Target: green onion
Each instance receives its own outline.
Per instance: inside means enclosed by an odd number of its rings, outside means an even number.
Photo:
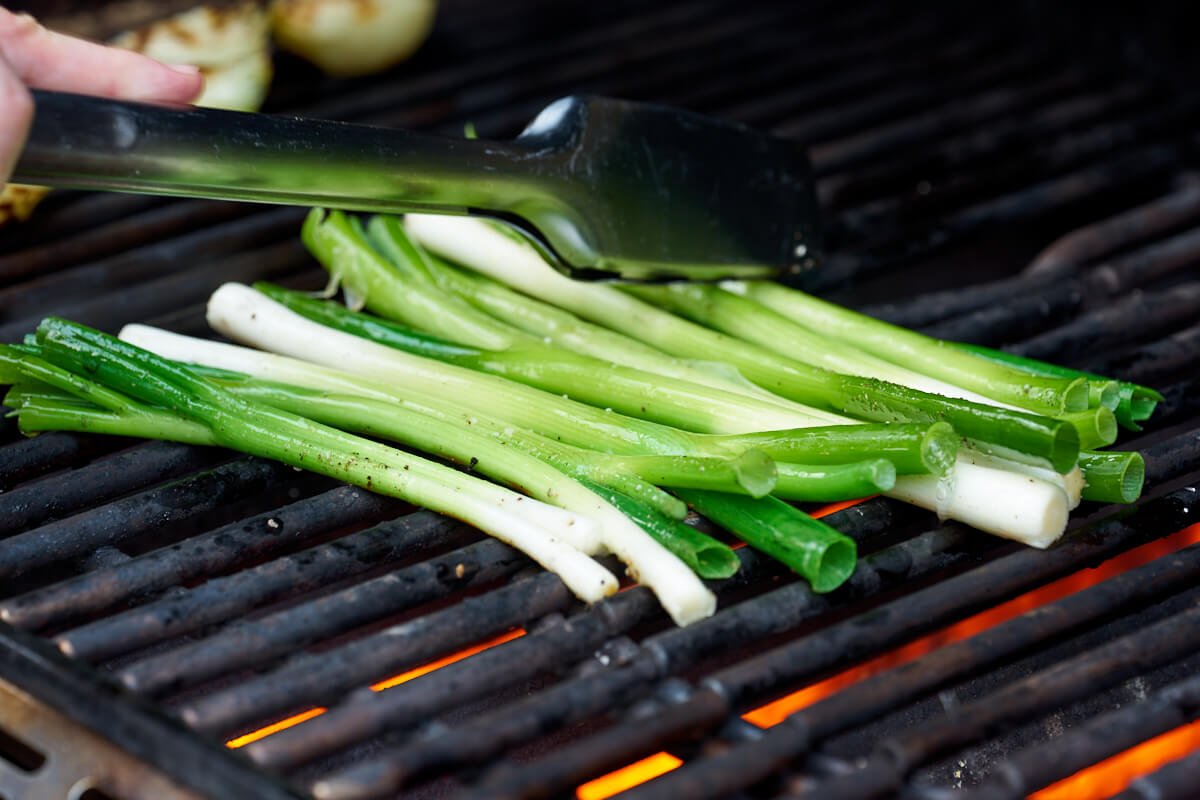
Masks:
[[[777,559],[810,582],[814,591],[821,593],[832,591],[842,584],[854,570],[857,558],[857,548],[855,542],[828,525],[775,498],[755,499],[720,493],[686,490],[678,493],[699,513],[736,535],[752,547]]]
[[[1140,496],[1145,476],[1145,463],[1143,457],[1135,451],[1084,451],[1079,458],[1086,483],[1082,493],[1083,499],[1100,502],[1132,503]]]
[[[720,443],[675,429],[607,412],[498,378],[420,358],[317,325],[244,286],[225,285],[214,294],[209,305],[209,323],[232,338],[333,365],[361,376],[351,379],[342,374],[323,374],[314,388],[345,387],[353,394],[365,393],[355,385],[380,387],[379,378],[386,375],[385,392],[404,392],[408,387],[452,399],[456,404],[498,416],[544,435],[593,449],[632,454],[720,455],[726,452]],[[1020,512],[996,517],[990,522],[972,511],[993,495],[985,476],[1004,470],[965,461],[960,454],[953,472],[971,472],[973,477],[962,482],[971,490],[954,495],[954,502],[946,504],[936,484],[915,482],[902,475],[891,494],[954,519],[958,513],[965,513],[983,530],[1018,539],[1044,540],[1047,521],[1065,517],[1066,494],[1046,492],[1041,481],[1008,483],[1008,503]],[[266,378],[312,386],[311,370],[231,350],[220,344],[187,339],[140,326],[127,326],[121,334],[169,357],[184,361],[200,361]],[[747,419],[745,432],[770,427]],[[985,498],[974,497],[971,492],[984,492]]]
[[[767,390],[804,404],[871,421],[948,422],[964,437],[987,444],[994,453],[1000,447],[1045,460],[1061,473],[1070,469],[1077,461],[1078,439],[1071,425],[1044,417],[926,393],[877,380],[829,372],[695,324],[643,302],[611,286],[574,282],[551,269],[532,248],[524,246],[471,219],[409,215],[406,219],[408,232],[424,245],[480,272],[677,356],[720,360],[732,364],[747,378]],[[1081,409],[1086,407],[1086,380],[1076,380],[1080,394],[1073,392]]]
[[[1162,395],[1154,389],[1130,382],[1116,381],[1104,377],[977,345],[958,343],[957,347],[982,357],[1032,374],[1067,378],[1083,377],[1100,386],[1105,393],[1101,403],[1113,409],[1119,424],[1134,431],[1142,429],[1137,423],[1149,419],[1158,403],[1163,401]],[[1116,383],[1116,398],[1111,397],[1113,383]]]
[[[494,318],[523,331],[546,343],[612,363],[752,397],[808,413],[813,412],[749,382],[730,365],[715,361],[675,358],[634,338],[582,320],[578,316],[531,297],[519,294],[483,275],[463,271],[413,243],[395,217],[375,217],[371,224],[372,242],[402,269],[429,274],[443,290],[457,295]],[[504,225],[495,229],[507,236]],[[284,302],[279,296],[271,295],[274,299]]]
[[[10,408],[17,409],[19,427],[27,434],[47,430],[72,430],[170,440],[193,444],[215,444],[211,432],[205,427],[165,410],[146,405],[46,361],[39,356],[11,346],[0,345],[0,370],[6,383],[13,384],[4,401]]]
[[[732,548],[681,522],[657,514],[651,509],[620,493],[603,486],[592,486],[594,491],[644,529],[661,544],[705,579],[721,579],[731,577],[740,568],[740,562]]]
[[[990,362],[947,343],[854,312],[778,284],[754,281],[721,283],[723,288],[758,302],[797,323],[828,337],[851,343],[888,361],[975,391],[990,398],[1038,413],[1052,415],[1083,410],[1089,406],[1088,379],[1039,376]]]
[[[1114,412],[1105,406],[1097,406],[1084,411],[1061,415],[1059,419],[1068,422],[1075,428],[1079,438],[1081,449],[1093,449],[1111,444],[1116,441],[1118,433],[1117,421]]]
[[[523,342],[499,351],[450,344],[438,339],[421,340],[419,333],[396,323],[352,311],[336,303],[324,302],[281,288],[264,285],[257,288],[273,300],[320,324],[418,355],[505,378],[600,407],[684,429],[728,432],[743,430],[751,422],[777,428],[829,423],[837,420],[812,409],[791,408],[706,386],[612,364],[540,342]]]
[[[185,368],[99,332],[50,317],[39,326],[37,336],[46,362],[79,375],[88,375],[93,382],[147,404],[154,405],[206,426],[218,444],[283,462],[401,498],[459,518],[515,546],[560,575],[577,596],[591,603],[613,592],[618,587],[613,576],[568,542],[593,536],[595,522],[530,499],[443,466],[279,410],[240,399]]]
[[[885,423],[799,429],[790,431],[769,431],[727,436],[726,441],[760,449],[778,462],[792,461],[813,464],[834,464],[879,457],[891,461],[898,474],[924,474],[946,475],[953,467],[958,449],[958,439],[952,426],[944,422],[936,422],[930,425],[921,424]]]
[[[841,464],[811,465],[783,462],[777,464],[777,484],[773,495],[783,499],[822,502],[831,502],[888,492],[894,488],[897,477],[895,465],[885,459],[868,459],[861,461]]]
[[[816,333],[756,302],[708,284],[673,283],[664,285],[621,285],[623,290],[647,302],[698,323],[811,365],[835,372],[886,381],[929,393],[990,404],[996,403],[983,396],[891,363],[843,341]]]
[[[592,601],[616,588],[609,574],[566,542],[591,539],[587,526],[596,523],[459,473],[265,405],[248,402],[176,364],[109,337],[58,321],[47,321],[39,329],[39,341],[47,353],[57,353],[70,369],[105,375],[104,382],[116,382],[121,390],[149,395],[148,400],[173,408],[210,426],[220,443],[373,488],[380,486],[384,492],[419,494],[413,501],[458,517],[523,549],[560,576],[581,598]],[[716,600],[684,565],[633,524],[609,524],[628,520],[616,511],[602,520],[603,541],[636,577],[654,591],[665,609],[680,626],[712,614]],[[110,352],[98,358],[94,343],[106,344]],[[150,367],[139,367],[139,353],[150,359]],[[524,528],[508,524],[508,517],[529,524]],[[401,464],[388,463],[396,455],[408,459]],[[603,583],[596,581],[597,570],[608,578]],[[546,537],[534,524],[554,533]],[[420,482],[428,474],[428,485]]]
[[[649,484],[713,489],[761,496],[770,493],[775,484],[775,464],[760,451],[750,450],[735,458],[723,459],[686,456],[624,456],[601,453],[567,445],[480,414],[448,413],[438,408],[439,401],[413,392],[395,401],[331,392],[244,377],[216,379],[218,383],[238,396],[249,398],[349,431],[396,440],[469,466],[477,471],[513,485],[524,482],[520,489],[538,498],[554,492],[564,473],[592,482],[609,484],[655,506],[658,511],[680,519],[684,515],[658,505],[656,495],[666,495]],[[528,484],[537,475],[540,482],[536,487]]]
[[[505,377],[591,404],[686,429],[729,433],[752,426],[778,428],[817,424],[823,421],[816,414],[792,411],[748,397],[615,366],[557,348],[521,346],[500,352],[451,347],[442,342],[421,343],[415,331],[276,287],[263,287],[269,296],[294,311],[327,326],[445,362]],[[1070,424],[1045,417],[916,392],[895,384],[815,370],[811,372],[823,385],[822,398],[859,417],[887,421],[935,423],[944,419],[963,435],[1048,460],[1055,469],[1066,472],[1074,465],[1078,451],[1077,435]]]
[[[432,333],[487,349],[503,349],[528,336],[499,323],[456,298],[448,298],[428,282],[417,280],[406,280],[396,266],[370,246],[359,233],[346,215],[337,210],[327,214],[315,208],[307,217],[302,229],[302,239],[307,248],[329,271],[334,286],[341,285],[368,308],[386,317],[404,320]],[[453,317],[445,313],[447,304],[456,305]],[[404,291],[398,291],[397,282],[402,280]]]
[[[1066,526],[1069,511],[1077,501],[1079,486],[1074,485],[1074,475],[1053,476],[1028,465],[1009,464],[1009,469],[995,469],[991,457],[970,451],[960,451],[956,468],[949,476],[911,475],[899,476],[888,496],[907,501],[937,511],[940,517],[954,519],[976,528],[1038,548],[1046,548],[1060,537]],[[1065,479],[1071,479],[1072,485],[1065,485]]]

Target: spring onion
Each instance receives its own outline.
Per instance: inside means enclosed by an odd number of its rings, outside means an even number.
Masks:
[[[459,296],[494,319],[561,348],[648,372],[717,388],[794,408],[798,405],[765,390],[748,381],[730,365],[715,361],[675,358],[634,338],[585,321],[575,315],[539,300],[516,292],[485,276],[461,270],[412,242],[398,219],[390,216],[375,216],[366,228],[371,242],[402,273],[410,278],[426,277],[446,292]]]
[[[1007,365],[1034,375],[1040,375],[1069,378],[1083,377],[1096,384],[1106,387],[1116,384],[1117,397],[1115,401],[1104,400],[1104,404],[1112,408],[1119,424],[1131,430],[1142,430],[1137,423],[1149,419],[1158,403],[1163,401],[1163,396],[1152,388],[1129,382],[1112,380],[1104,377],[977,345],[957,343],[957,347],[989,360]]]
[[[972,390],[993,399],[1043,414],[1058,414],[1083,410],[1088,407],[1089,393],[1087,379],[1037,376],[989,362],[946,343],[863,315],[778,284],[733,281],[721,283],[722,288],[756,301],[805,327],[853,344],[891,362]]]
[[[761,451],[752,449],[730,459],[659,455],[629,456],[607,454],[568,445],[478,413],[465,414],[443,411],[439,400],[412,393],[394,401],[306,388],[242,377],[213,377],[216,382],[236,395],[250,398],[353,432],[392,439],[471,467],[476,471],[510,483],[525,483],[520,489],[538,498],[560,494],[555,487],[561,476],[559,470],[596,483],[608,484],[641,498],[649,496],[638,485],[712,489],[763,496],[775,489],[775,464]],[[533,458],[554,466],[556,470],[541,470]],[[536,476],[540,483],[537,488],[529,484]],[[658,511],[682,518],[660,507]]]
[[[735,534],[749,545],[779,560],[808,580],[816,592],[828,592],[842,584],[855,568],[857,557],[857,547],[854,541],[833,528],[774,498],[753,499],[726,494],[693,490],[680,491],[681,496],[701,514]]]
[[[206,426],[217,444],[280,461],[401,498],[459,518],[517,547],[560,576],[577,596],[591,603],[616,591],[616,578],[571,543],[592,538],[596,522],[523,496],[452,469],[271,407],[243,400],[181,366],[86,327],[49,317],[38,327],[37,338],[45,362],[75,374],[75,380],[55,388],[85,387],[77,395],[90,402],[116,392]]]
[[[867,424],[851,426],[819,427],[793,431],[765,431],[729,436],[724,439],[732,446],[739,445],[759,449],[778,462],[800,462],[812,464],[842,463],[869,458],[885,458],[893,464],[898,474],[947,474],[953,467],[958,449],[958,442],[953,427],[943,421],[930,424]]]
[[[950,422],[962,436],[988,444],[993,451],[1001,447],[1048,461],[1057,471],[1067,472],[1077,461],[1078,437],[1071,425],[1049,418],[930,394],[878,380],[829,372],[692,323],[641,301],[613,287],[572,281],[551,269],[534,249],[498,232],[485,223],[466,218],[407,215],[406,228],[415,239],[436,252],[530,294],[536,295],[579,315],[639,339],[676,356],[722,360],[734,365],[747,379],[772,392],[806,404],[869,421]],[[1070,410],[1086,408],[1087,380],[1057,381],[1072,387]]]
[[[660,543],[696,572],[701,577],[707,579],[727,578],[734,574],[741,565],[732,548],[684,523],[662,516],[631,498],[603,486],[596,485],[590,488],[644,529]]]
[[[1113,411],[1102,404],[1083,411],[1060,415],[1059,419],[1068,422],[1075,428],[1079,438],[1081,450],[1092,449],[1109,445],[1116,441],[1118,433],[1117,419]]]
[[[1145,475],[1145,463],[1143,457],[1135,451],[1082,451],[1080,459],[1086,485],[1082,492],[1083,499],[1100,502],[1133,503],[1141,493]]]

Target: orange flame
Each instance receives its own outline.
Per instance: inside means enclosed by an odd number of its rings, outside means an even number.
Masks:
[[[455,653],[371,685],[371,689],[377,692],[400,684],[495,646],[519,637],[525,634],[524,629],[518,628]],[[227,747],[236,749],[323,714],[327,709],[323,707],[315,707],[226,742]]]
[[[602,800],[657,777],[676,768],[682,764],[681,760],[665,752],[660,752],[651,756],[595,779],[578,787],[576,793],[578,800]]]
[[[746,713],[743,718],[764,728],[780,723],[787,716],[855,683],[915,659],[935,649],[966,638],[1043,605],[1048,604],[1192,544],[1200,542],[1200,523],[1163,539],[1143,545],[1091,569],[1078,572],[916,640],[876,658]],[[1030,796],[1032,800],[1099,800],[1121,791],[1135,778],[1200,748],[1200,721],[1179,728],[1083,770]],[[681,760],[665,752],[660,752],[577,787],[577,800],[602,800],[680,767]],[[374,692],[389,688],[525,634],[520,628],[370,686]],[[327,711],[322,707],[315,707],[226,742],[227,747],[238,748],[313,718]],[[863,501],[856,500],[828,505],[810,514],[817,519]]]
[[[915,659],[935,649],[969,637],[1040,606],[1045,605],[1200,541],[1200,523],[1109,560],[1092,569],[1082,570],[916,640],[858,666],[746,713],[743,718],[764,728],[782,722],[787,716],[855,683]],[[1200,748],[1200,721],[1167,733],[1084,770],[1031,796],[1031,800],[1100,800],[1123,790],[1133,779]],[[578,800],[602,800],[678,767],[682,762],[664,751],[579,786],[577,793]],[[851,502],[823,508],[812,516],[825,516],[855,503]]]
[[[1135,779],[1149,773],[1170,762],[1184,757],[1200,748],[1200,720],[1180,727],[1151,739],[1142,744],[1104,760],[1029,796],[1029,800],[1089,800],[1093,798],[1107,798],[1123,790]]]
[[[753,710],[744,715],[745,719],[762,727],[770,727],[780,722],[789,715],[849,686],[892,668],[916,659],[933,650],[969,637],[1043,605],[1051,603],[1127,571],[1200,541],[1200,525],[1193,525],[1170,536],[1141,546],[1109,560],[1094,568],[1079,571],[895,649],[860,665]]]

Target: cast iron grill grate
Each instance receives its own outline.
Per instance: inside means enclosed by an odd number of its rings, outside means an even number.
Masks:
[[[1134,513],[1100,505],[1081,509],[1066,542],[1047,553],[1025,550],[878,497],[826,518],[858,541],[864,560],[846,588],[821,596],[745,548],[739,576],[717,585],[721,612],[688,630],[671,629],[646,589],[632,588],[589,610],[512,549],[426,511],[225,451],[60,433],[22,440],[9,421],[0,435],[0,679],[86,726],[182,784],[215,797],[384,797],[398,795],[555,796],[620,766],[665,750],[685,763],[634,793],[658,796],[936,796],[961,782],[971,796],[1016,798],[1195,717],[1197,548],[1164,553],[1200,516],[1200,412],[1196,401],[1200,338],[1200,194],[1192,177],[1197,100],[1135,74],[1107,73],[1032,42],[1018,19],[979,20],[955,3],[916,16],[906,4],[680,2],[649,7],[616,1],[600,11],[547,2],[503,5],[447,0],[432,43],[408,68],[358,84],[321,81],[294,64],[273,95],[274,110],[455,132],[471,120],[484,136],[512,134],[551,98],[577,90],[678,104],[772,129],[811,145],[833,253],[820,288],[829,297],[943,336],[996,345],[1160,387],[1167,398],[1149,427],[1122,445],[1145,452],[1148,492]],[[221,281],[269,279],[314,288],[322,279],[296,240],[301,211],[219,203],[61,194],[28,226],[0,234],[0,338],[15,341],[48,312],[112,330],[132,320],[203,335],[202,302]],[[739,715],[973,615],[1134,549],[1144,566],[826,698],[766,730]],[[1186,787],[1200,775],[1194,756],[1144,780],[1146,786]],[[311,719],[231,751],[223,743],[298,712]],[[493,645],[423,675],[411,672],[483,643]],[[16,787],[36,786],[40,767],[17,766]],[[0,795],[12,769],[0,758]]]

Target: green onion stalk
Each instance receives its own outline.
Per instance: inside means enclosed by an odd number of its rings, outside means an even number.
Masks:
[[[561,348],[643,371],[707,386],[802,410],[810,410],[767,391],[748,381],[730,365],[715,361],[675,358],[634,338],[588,322],[552,305],[514,291],[480,274],[463,271],[412,242],[399,219],[391,216],[374,216],[367,227],[370,243],[388,258],[406,280],[428,275],[444,291],[458,296],[494,319],[526,333],[545,343],[552,343]]]
[[[390,400],[320,390],[271,381],[217,373],[211,379],[238,396],[251,398],[349,431],[396,440],[469,466],[474,470],[509,483],[526,481],[539,472],[531,457],[554,467],[540,488],[522,487],[523,491],[536,497],[554,492],[554,477],[560,473],[617,489],[671,517],[682,519],[687,510],[655,486],[713,489],[762,496],[776,488],[776,466],[763,451],[750,449],[730,459],[675,455],[613,455],[570,445],[477,412],[446,411],[442,400],[413,392]],[[487,471],[490,466],[502,470],[494,475]]]
[[[551,302],[577,314],[643,340],[673,354],[725,360],[764,388],[788,394],[787,371],[795,366],[779,356],[696,325],[641,302],[612,287],[571,281],[552,271],[531,248],[497,232],[486,224],[470,220],[443,220],[420,215],[406,216],[406,230],[422,243],[437,252],[530,294]],[[1078,436],[1070,422],[1030,414],[1025,418],[1003,409],[986,408],[961,406],[962,415],[954,418],[948,413],[923,418],[948,420],[969,437],[991,439],[984,450],[1017,461],[1031,461],[1050,465],[1057,472],[1067,472],[1077,458]],[[924,409],[903,406],[912,397],[894,396],[889,384],[839,375],[844,382],[839,402],[843,410],[858,411],[861,418],[894,419],[896,411],[920,414]],[[925,507],[938,508],[952,516],[959,512],[938,499],[946,495],[962,499],[962,493],[933,491],[926,481],[917,481],[906,487],[905,497]],[[1028,506],[1013,497],[1007,508],[1031,511],[1021,515],[1020,527],[1040,531],[1031,538],[1044,538],[1041,520],[1060,517],[1038,510],[1046,499],[1039,490]],[[1034,428],[1001,437],[987,420],[991,414],[1009,415],[1005,423],[1017,428],[1023,424]],[[1086,404],[1082,381],[1063,407],[1079,407]],[[999,462],[1006,471],[1028,474],[1037,472],[1018,463]],[[1071,480],[1051,479],[1068,494],[1078,477],[1077,472]],[[961,457],[955,471],[971,470],[979,465]],[[1066,505],[1073,508],[1079,495],[1067,494]],[[986,527],[1003,536],[1006,526],[992,525]],[[967,505],[962,512],[980,520]],[[1036,448],[1028,446],[1031,438],[1040,440]],[[985,481],[969,481],[971,486],[983,486]],[[809,374],[823,374],[808,366]]]
[[[815,366],[867,378],[874,378],[936,394],[1015,409],[1019,408],[893,364],[834,337],[819,334],[757,302],[711,285],[677,283],[663,286],[624,286],[624,290],[650,303],[696,322],[757,344],[782,355],[790,355]],[[1113,443],[1117,435],[1116,422],[1107,403],[1116,406],[1116,382],[1089,382],[1088,386],[1097,392],[1096,402],[1085,410],[1053,414],[1055,418],[1070,423],[1080,434],[1080,448],[1092,448]]]
[[[767,390],[808,405],[870,421],[949,422],[962,436],[983,444],[983,449],[1000,454],[1018,453],[1050,464],[1058,472],[1067,472],[1077,463],[1078,438],[1071,424],[1044,416],[934,395],[876,379],[829,372],[691,322],[641,301],[611,286],[572,281],[549,267],[535,250],[501,234],[483,222],[460,218],[439,219],[423,215],[406,216],[407,230],[420,243],[442,255],[581,316],[634,337],[678,357],[712,359],[729,362],[747,378]],[[1086,380],[1079,379],[1078,390],[1066,391],[1072,382],[1059,380],[1062,395],[1056,411],[1079,411],[1086,407]]]
[[[382,401],[324,393],[223,374],[224,387],[243,400],[248,398],[341,428],[394,439],[438,455],[470,464],[473,471],[515,484],[528,495],[542,497],[552,505],[586,513],[602,527],[580,525],[570,529],[577,537],[571,544],[588,552],[602,551],[601,542],[642,538],[642,533],[628,530],[638,523],[673,554],[688,546],[695,549],[680,560],[692,567],[698,559],[702,566],[701,577],[727,577],[740,562],[723,558],[717,542],[705,543],[696,537],[682,538],[667,520],[632,499],[617,506],[609,502],[610,488],[596,493],[594,484],[584,485],[565,476],[543,462],[490,437]],[[44,430],[81,430],[168,439],[195,444],[222,444],[210,428],[165,410],[144,405],[27,356],[17,361],[21,382],[10,391],[5,401],[17,409],[23,430],[28,433]],[[624,512],[631,503],[644,510],[634,519]],[[682,625],[691,620],[686,608],[676,610]],[[76,391],[75,396],[55,388],[55,384]],[[679,582],[669,575],[672,587]]]
[[[1043,414],[1068,413],[1087,409],[1090,397],[1087,379],[1038,376],[987,361],[945,342],[855,312],[779,284],[756,281],[728,281],[721,284],[723,289],[759,303],[800,325],[829,337],[847,342],[888,361],[974,391],[993,399]]]
[[[505,380],[403,352],[401,348],[427,354],[449,353],[445,361],[474,358],[473,351],[428,340],[418,345],[385,346],[324,327],[247,288],[229,284],[219,290],[210,301],[210,316],[215,328],[274,352],[294,352],[298,357],[312,356],[344,370],[379,375],[390,371],[404,377],[403,390],[425,392],[484,410],[508,421],[584,447],[613,452],[727,456],[753,447],[744,436],[705,436],[603,410]],[[822,435],[826,447],[837,438],[839,429],[849,439],[881,442],[894,438],[897,452],[918,448],[925,463],[943,473],[948,456],[950,433],[945,424],[914,440],[916,430],[928,431],[931,426],[869,426],[823,426],[824,434],[780,430],[771,438],[775,452],[784,452],[788,435],[814,443],[810,449],[821,447],[815,436]],[[301,308],[312,307],[341,321],[348,329],[369,335],[387,344],[397,344],[391,333],[410,338],[419,336],[387,322],[285,291],[273,290]],[[726,421],[710,421],[705,427],[756,429],[764,420],[738,411],[738,426]],[[809,416],[778,412],[766,421],[784,424],[812,424]],[[312,347],[296,345],[295,335],[311,339]],[[860,460],[866,456],[856,455],[848,460]],[[803,448],[791,453],[803,455]]]
[[[977,345],[955,343],[956,347],[993,362],[1004,364],[1034,375],[1068,378],[1084,377],[1094,385],[1105,386],[1114,382],[1108,378]],[[1141,430],[1139,423],[1145,421],[1151,417],[1158,403],[1163,401],[1163,396],[1152,388],[1129,382],[1117,381],[1117,402],[1112,406],[1118,423],[1128,429],[1136,431]]]
[[[664,375],[616,365],[546,343],[480,312],[458,297],[441,291],[432,281],[414,277],[424,273],[419,250],[404,238],[382,238],[386,250],[405,257],[398,267],[374,250],[345,215],[335,211],[324,218],[317,211],[308,216],[303,231],[304,242],[341,285],[350,287],[370,311],[451,341],[460,348],[414,347],[410,329],[383,342],[422,355],[513,380],[590,403],[688,430],[740,431],[752,417],[773,428],[838,422],[838,418],[812,409],[784,408],[777,403],[752,399]],[[335,303],[322,304],[298,294],[262,285],[256,288],[298,312],[325,325],[380,341],[381,320],[367,321]]]
[[[1135,451],[1083,451],[1081,455],[1081,464],[1085,475],[1086,485],[1082,492],[1083,499],[1100,502],[1132,503],[1141,495],[1145,474],[1145,463],[1143,457]]]
[[[610,485],[672,516],[682,516],[658,503],[659,491],[649,484],[742,491],[757,496],[773,491],[790,499],[813,501],[861,496],[891,488],[896,470],[863,445],[871,441],[887,443],[887,452],[909,468],[935,469],[944,474],[952,463],[956,440],[948,426],[840,426],[772,433],[770,437],[700,435],[628,418],[502,380],[496,388],[515,391],[510,401],[489,392],[496,380],[470,371],[454,373],[468,379],[459,392],[438,392],[439,385],[417,380],[383,381],[379,377],[396,372],[395,359],[409,359],[406,354],[354,338],[348,343],[360,359],[376,347],[382,360],[363,364],[364,377],[273,354],[173,334],[135,325],[124,329],[122,337],[168,357],[244,373],[297,387],[395,402],[502,439],[507,444],[527,451],[576,476]],[[286,310],[268,302],[241,316],[242,320],[269,321],[268,329],[277,329],[272,313]],[[270,403],[272,387],[234,380],[227,385],[233,392],[250,392]],[[345,333],[315,331],[311,340],[329,345]],[[775,464],[768,451],[784,454],[793,462],[810,456],[815,463]],[[833,455],[840,430],[851,445],[841,460]],[[627,438],[631,429],[645,435],[639,442]],[[448,403],[458,408],[456,413],[443,412]],[[250,295],[228,286],[221,291]],[[350,359],[334,359],[339,366],[347,366]]]
[[[339,395],[270,382],[244,379],[222,384],[238,395],[251,397],[349,431],[397,439],[432,453],[472,465],[478,471],[488,474],[477,457],[469,455],[470,448],[458,455],[447,450],[442,427],[467,427],[494,437],[505,454],[517,448],[582,481],[607,485],[667,516],[681,520],[686,510],[668,504],[672,498],[655,486],[741,493],[758,498],[771,493],[786,499],[823,502],[864,496],[891,489],[898,469],[892,462],[866,449],[834,459],[817,444],[834,440],[835,429],[817,429],[817,436],[801,429],[782,439],[786,445],[773,448],[778,452],[811,454],[828,463],[774,463],[764,450],[750,446],[731,458],[653,455],[633,456],[608,454],[569,445],[478,413],[450,414],[437,410],[438,400],[409,395],[395,403],[348,395]],[[853,445],[873,439],[883,440],[904,464],[924,474],[933,465],[944,473],[953,462],[953,436],[949,427],[922,429],[915,425],[898,432],[902,437],[878,435],[892,431],[877,431],[875,436],[855,436]],[[421,409],[411,426],[397,430],[397,405]],[[754,441],[752,436],[723,437],[732,450]],[[530,472],[509,468],[495,478],[512,482]],[[526,493],[543,496],[525,486]],[[439,425],[426,422],[432,417]]]
[[[807,413],[798,418],[782,417],[783,409],[767,408],[755,400],[719,394],[717,402],[725,404],[721,413],[714,415],[723,421],[723,428],[713,424],[711,416],[706,426],[693,392],[694,384],[668,402],[669,412],[650,413],[656,404],[645,399],[657,391],[669,390],[662,378],[635,374],[618,376],[616,371],[557,348],[550,352],[511,351],[500,353],[475,350],[431,338],[423,339],[421,334],[387,321],[350,311],[339,305],[315,300],[301,294],[268,285],[258,285],[260,290],[310,319],[408,352],[491,373],[511,377],[550,391],[583,387],[582,399],[595,404],[613,403],[619,411],[649,416],[687,427],[728,430],[732,419],[735,430],[747,427],[745,414],[750,413],[750,425],[760,426],[773,419],[777,424],[804,423]],[[799,473],[785,469],[785,478],[777,494],[794,499],[827,499],[829,493],[809,493],[807,483],[798,483]],[[870,476],[874,491],[886,491],[890,486],[886,468],[860,466],[858,473],[863,478]],[[1059,438],[1070,455],[1074,454],[1067,425],[1060,425]],[[737,413],[729,414],[730,404],[730,400]]]
[[[250,343],[267,350],[289,353],[356,373],[361,385],[387,375],[395,394],[410,386],[498,416],[520,426],[584,447],[633,454],[645,453],[706,455],[728,453],[699,436],[597,409],[505,380],[423,359],[312,323],[246,287],[231,285],[219,289],[210,302],[210,323],[231,338]],[[243,355],[224,353],[218,343],[203,343],[204,356],[197,356],[197,343],[132,325],[121,334],[167,356],[185,361],[198,361],[290,383],[308,385],[304,371],[273,363],[283,371],[264,375],[262,364],[244,363]],[[1008,511],[990,531],[1022,540],[1043,538],[1042,523],[1050,516],[1035,506],[1047,500],[1031,483],[1028,505],[1019,494],[1007,499]],[[905,491],[905,498],[953,517],[959,511],[938,499],[945,493],[924,483]],[[959,459],[949,480],[966,471],[994,471]],[[1057,503],[1066,506],[1069,498],[1060,487]],[[910,479],[909,475],[896,478],[897,489]],[[217,363],[213,358],[226,356],[232,360]],[[340,380],[339,392],[347,387],[344,376]]]
[[[854,570],[857,560],[857,548],[855,542],[828,525],[775,498],[753,499],[715,492],[687,490],[679,493],[699,513],[735,534],[749,545],[777,559],[808,580],[816,593],[828,592],[840,586]]]
[[[709,328],[760,346],[776,353],[829,371],[886,381],[929,393],[995,405],[992,399],[884,360],[844,341],[812,331],[760,304],[712,285],[680,282],[660,285],[622,284],[622,290],[650,304]]]
[[[629,497],[602,485],[593,485],[594,491],[637,523],[665,547],[690,567],[701,577],[707,579],[719,579],[731,577],[741,565],[732,548],[684,523],[667,517]]]
[[[578,597],[592,603],[617,590],[617,579],[573,544],[594,537],[593,520],[548,505],[425,459],[319,424],[305,418],[236,397],[215,384],[170,361],[86,327],[49,317],[37,329],[42,359],[5,350],[5,360],[33,364],[32,371],[23,371],[25,378],[45,383],[104,409],[136,413],[138,404],[169,410],[185,420],[207,427],[214,443],[269,458],[395,496],[459,518],[517,547],[560,576]],[[47,383],[52,367],[75,374],[74,378]],[[704,614],[705,601],[694,613]],[[692,613],[681,618],[691,622]]]

